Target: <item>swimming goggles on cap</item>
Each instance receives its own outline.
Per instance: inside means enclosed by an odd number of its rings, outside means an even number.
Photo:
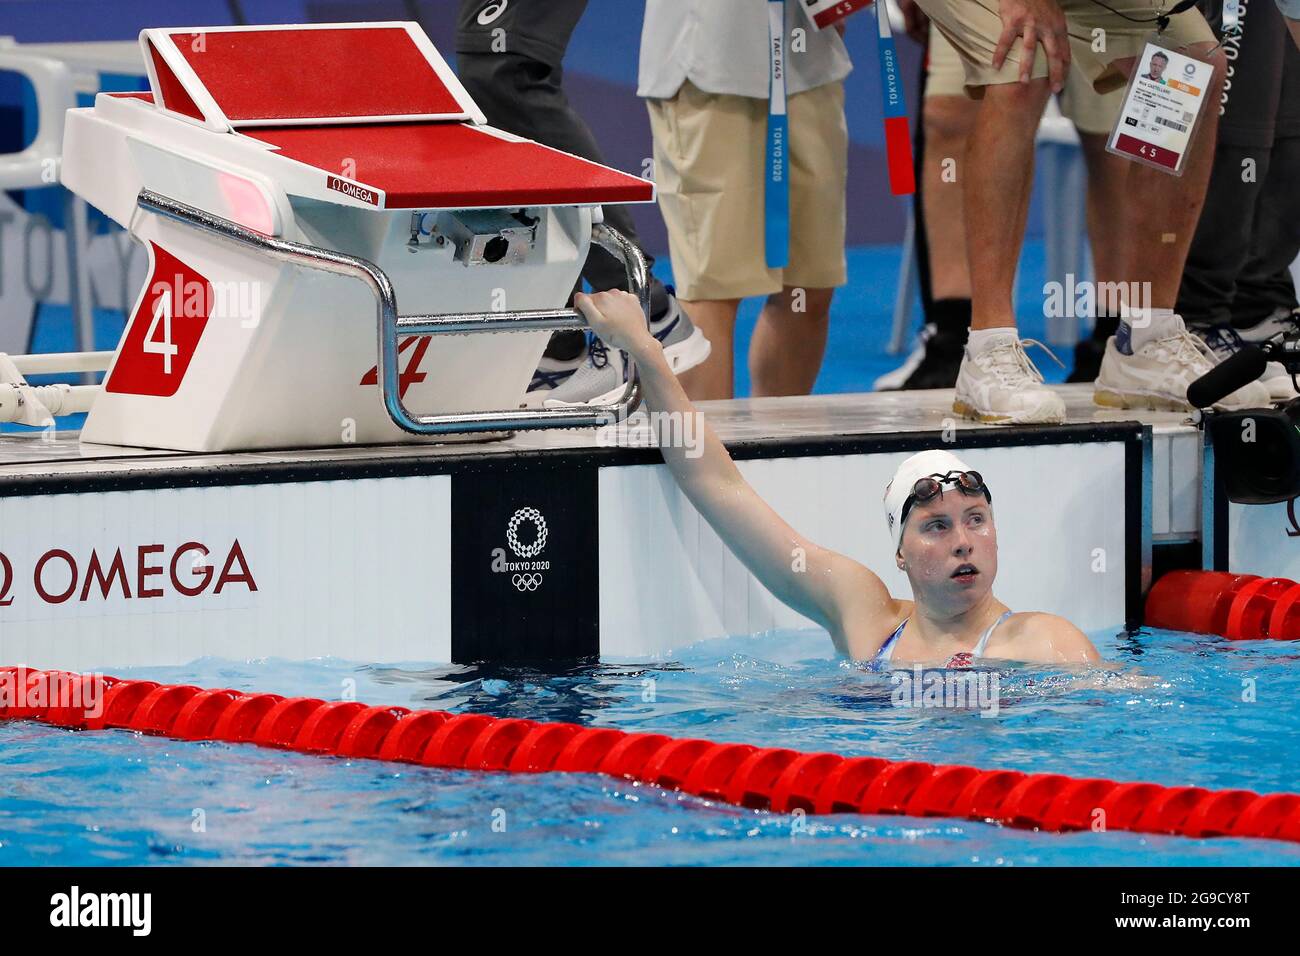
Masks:
[[[944,485],[951,485],[965,495],[984,495],[991,505],[991,494],[978,471],[951,471],[945,474],[934,474],[918,479],[913,486],[912,492],[905,501],[901,510],[900,523],[905,522],[912,507],[917,503],[926,503],[937,497],[942,497]]]

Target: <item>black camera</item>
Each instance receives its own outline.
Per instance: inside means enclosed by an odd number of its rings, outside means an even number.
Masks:
[[[1229,500],[1240,504],[1267,504],[1287,501],[1300,495],[1300,398],[1278,409],[1265,408],[1206,416],[1214,451],[1217,471]]]
[[[1293,378],[1293,385],[1297,376],[1300,376],[1300,329],[1288,334],[1279,334],[1268,340],[1261,345],[1261,349],[1264,353],[1267,360],[1278,362],[1283,365]],[[1299,384],[1296,390],[1300,390]]]

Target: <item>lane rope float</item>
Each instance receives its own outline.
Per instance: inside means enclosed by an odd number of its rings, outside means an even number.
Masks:
[[[1233,640],[1300,640],[1300,584],[1289,579],[1223,572],[1185,570],[1169,572],[1158,579],[1147,596],[1144,619],[1147,626],[1197,633],[1218,635]]]
[[[183,740],[220,740],[312,754],[403,762],[434,767],[513,773],[565,772],[600,773],[749,808],[776,812],[888,814],[967,819],[1043,831],[1115,830],[1194,837],[1233,836],[1300,842],[1300,795],[1083,779],[1065,775],[817,753],[569,724],[292,697],[15,667],[0,668],[0,720],[32,720],[74,730],[122,729]]]

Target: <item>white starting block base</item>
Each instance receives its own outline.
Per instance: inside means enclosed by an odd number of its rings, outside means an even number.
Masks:
[[[203,656],[442,663],[589,656],[660,655],[709,637],[810,625],[755,582],[678,491],[652,447],[614,447],[612,433],[586,430],[521,434],[508,440],[469,446],[361,446],[303,451],[181,454],[82,444],[75,433],[0,433],[0,658],[8,663],[82,670],[183,663]],[[1087,631],[1135,624],[1153,542],[1197,539],[1200,519],[1200,434],[1183,416],[1148,412],[1136,417],[1093,407],[1087,386],[1063,386],[1072,417],[1066,426],[1039,428],[982,426],[955,419],[950,391],[705,402],[700,407],[764,497],[808,536],[868,563],[902,596],[908,586],[892,562],[880,502],[883,486],[902,455],[946,443],[986,476],[1001,539],[997,595],[1013,607],[1064,613]],[[633,430],[627,443],[645,446],[646,432]]]

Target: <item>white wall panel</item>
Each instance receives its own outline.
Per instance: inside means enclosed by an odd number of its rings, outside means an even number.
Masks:
[[[1228,570],[1238,573],[1300,580],[1300,508],[1283,503],[1265,505],[1250,505],[1228,504],[1229,550]]]
[[[751,576],[678,490],[665,465],[602,468],[600,474],[601,620],[602,654],[613,656],[663,653],[704,639],[813,624],[782,605]],[[994,592],[1013,609],[1050,611],[1067,617],[1086,630],[1123,626],[1125,614],[1125,448],[1120,442],[962,450],[959,454],[971,467],[983,473],[993,493],[1001,564]],[[854,557],[879,574],[896,596],[911,597],[905,575],[896,569],[881,505],[883,489],[904,454],[748,459],[738,466],[760,495],[809,539]]]
[[[0,609],[0,664],[86,669],[189,662],[197,657],[302,659],[329,655],[368,662],[450,660],[450,476],[429,476],[0,498],[0,550],[13,568],[9,605]],[[58,548],[73,554],[83,586],[93,548],[106,566],[120,547],[131,597],[127,599],[118,580],[105,598],[96,584],[83,603],[80,589],[63,604],[40,599],[33,580],[39,556]],[[177,547],[196,540],[211,548],[212,580],[202,596],[188,597],[172,586],[169,568]],[[220,572],[237,538],[256,583],[255,593],[238,582],[214,594]],[[138,596],[138,547],[155,543],[166,547],[148,562],[164,571],[146,582],[163,590],[162,597]],[[63,562],[55,562],[44,575],[48,590],[61,590],[69,579]],[[192,587],[196,581],[192,551],[177,566],[181,583]]]

